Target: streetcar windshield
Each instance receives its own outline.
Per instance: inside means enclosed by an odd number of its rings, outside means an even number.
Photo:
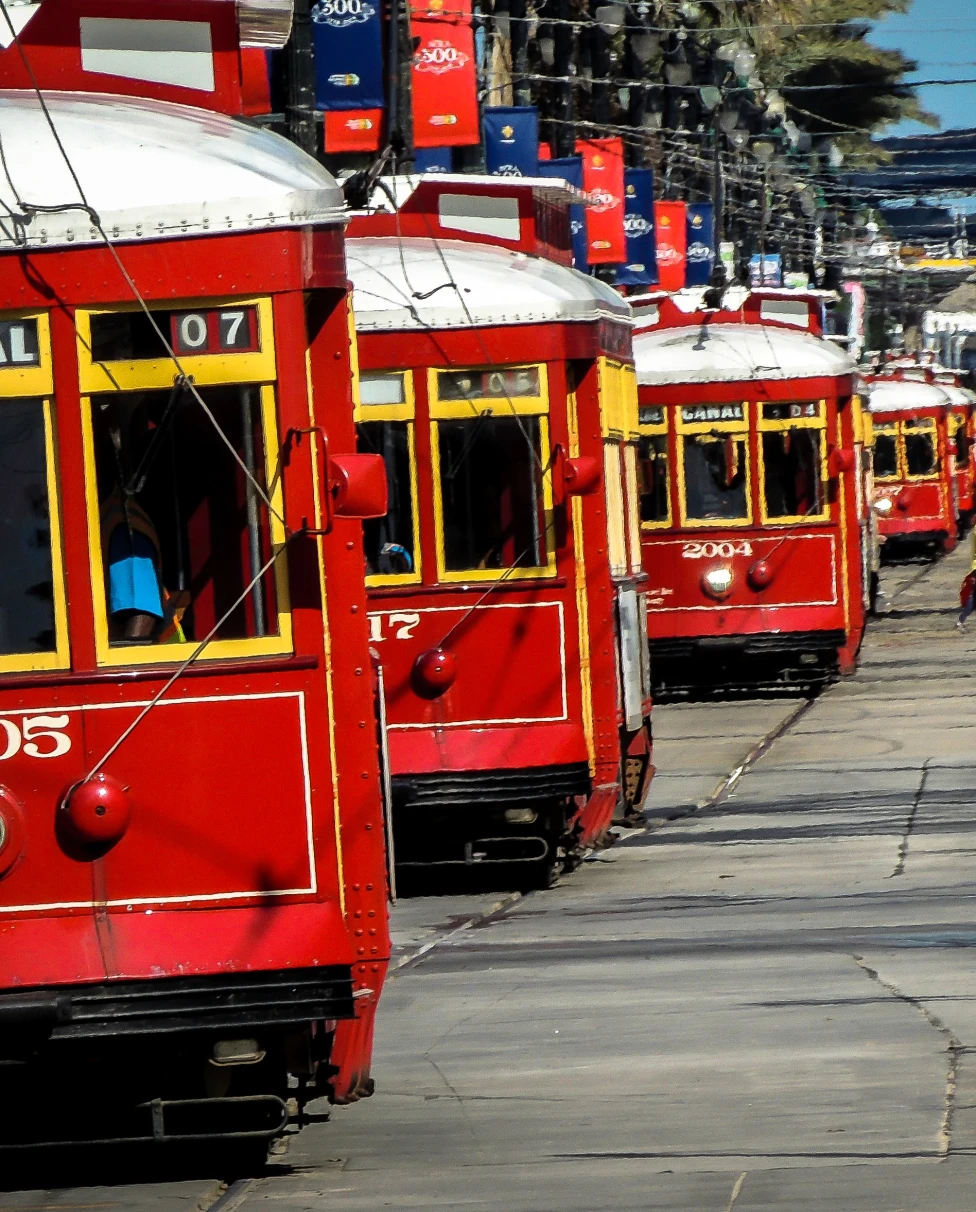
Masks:
[[[898,476],[898,461],[897,438],[895,431],[881,430],[875,427],[874,436],[874,450],[873,457],[874,473],[877,478],[893,478]]]
[[[902,428],[907,476],[920,477],[934,475],[938,470],[938,460],[936,448],[936,436],[933,422],[928,419],[906,420],[902,423]]]
[[[408,421],[363,421],[357,425],[358,449],[362,452],[382,455],[386,468],[389,509],[384,517],[365,520],[363,524],[366,561],[368,574],[389,576],[414,573],[416,560],[412,492],[410,430]]]
[[[669,519],[668,486],[668,439],[666,435],[649,436],[645,435],[640,438],[638,449],[640,516],[642,522],[663,522]]]
[[[732,437],[710,434],[687,434],[683,440],[684,451],[683,464],[685,484],[685,513],[688,521],[745,520],[749,516],[746,441],[744,437]]]
[[[52,652],[56,646],[51,520],[45,429],[45,405],[41,399],[6,398],[0,402],[0,562],[0,655]]]
[[[274,571],[266,494],[262,389],[245,385],[199,389],[213,420],[187,390],[178,384],[172,391],[136,391],[92,396],[92,415],[109,638],[114,645],[201,641],[213,633],[213,639],[241,639],[278,634],[278,620]]]
[[[761,433],[762,443],[764,478],[763,489],[766,515],[769,519],[818,515],[823,512],[824,498],[821,470],[821,432],[812,428],[789,428]]]
[[[542,471],[541,419],[536,416],[495,416],[483,415],[461,420],[446,420],[437,422],[440,489],[443,523],[443,566],[448,572],[546,566],[548,553]]]

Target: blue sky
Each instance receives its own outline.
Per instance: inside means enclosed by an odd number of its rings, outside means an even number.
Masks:
[[[877,45],[898,49],[919,63],[919,73],[909,79],[937,78],[942,79],[976,78],[976,0],[915,0],[907,14],[892,15],[876,24],[870,39]],[[920,100],[925,108],[939,116],[943,128],[976,127],[976,85],[924,88],[920,90]],[[921,133],[927,129],[911,122],[897,128],[898,133]]]

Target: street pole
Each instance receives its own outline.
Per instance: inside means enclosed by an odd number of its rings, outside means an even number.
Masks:
[[[553,71],[557,78],[555,114],[556,118],[554,143],[557,157],[565,157],[573,155],[575,151],[574,101],[572,84],[569,79],[573,47],[573,28],[570,22],[570,0],[556,0],[556,22],[553,29],[554,49]]]
[[[289,138],[303,150],[313,156],[318,155],[319,145],[315,108],[315,80],[311,0],[295,0],[292,30],[286,53],[287,105],[287,125]]]
[[[531,93],[529,82],[526,78],[528,70],[528,37],[526,0],[510,0],[509,7],[513,84],[513,100],[515,105],[526,106],[531,105]]]

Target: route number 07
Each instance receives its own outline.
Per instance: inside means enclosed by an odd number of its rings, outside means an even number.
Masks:
[[[714,558],[718,557],[729,559],[736,555],[749,556],[753,555],[753,549],[750,543],[746,541],[732,542],[694,542],[690,541],[682,544],[682,558],[692,559]]]
[[[384,621],[388,623],[388,628],[392,633],[393,638],[400,640],[410,640],[413,636],[413,632],[420,623],[420,615],[416,612],[393,612],[389,614],[380,614],[368,615],[370,631],[369,638],[371,642],[381,642],[389,638],[384,632]]]
[[[0,757],[0,761],[9,760],[22,750],[27,757],[47,759],[62,756],[71,749],[71,739],[62,729],[67,727],[69,719],[67,714],[62,715],[23,717],[19,725],[9,718],[0,717],[0,743],[3,747]]]

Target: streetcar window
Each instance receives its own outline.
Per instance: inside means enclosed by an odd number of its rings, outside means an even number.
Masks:
[[[955,418],[954,467],[958,470],[965,470],[968,464],[969,450],[969,439],[966,432],[965,423],[962,418]]]
[[[938,460],[936,448],[936,435],[931,421],[921,420],[905,420],[902,427],[907,475],[917,477],[932,475],[938,471]]]
[[[649,436],[645,435],[639,439],[638,454],[640,508],[641,522],[666,522],[669,517],[668,474],[668,439],[666,435]]]
[[[177,386],[171,391],[136,391],[92,396],[91,402],[109,638],[112,645],[199,642],[213,633],[213,640],[237,640],[277,634],[279,626],[274,567],[260,573],[272,555],[266,487],[261,389],[253,386],[223,386],[198,388],[213,417],[213,422],[190,392]]]
[[[542,472],[541,418],[533,416],[480,416],[467,420],[445,420],[437,423],[439,467],[444,539],[444,568],[448,572],[546,566],[548,550]]]
[[[874,473],[877,478],[895,478],[898,474],[897,434],[893,431],[880,431],[876,427],[874,441]]]
[[[0,563],[0,656],[56,651],[54,574],[45,426],[45,405],[41,399],[6,398],[0,401]]]
[[[412,492],[410,429],[408,421],[361,421],[357,426],[358,448],[361,452],[380,454],[385,462],[388,489],[389,511],[384,517],[365,520],[363,524],[367,574],[387,576],[414,573],[416,560]]]
[[[685,481],[685,510],[688,521],[741,520],[749,517],[746,444],[745,438],[710,434],[688,434],[683,439],[683,465]]]
[[[821,470],[821,432],[811,428],[789,428],[782,430],[762,432],[765,510],[767,518],[804,517],[823,513],[824,497]]]

